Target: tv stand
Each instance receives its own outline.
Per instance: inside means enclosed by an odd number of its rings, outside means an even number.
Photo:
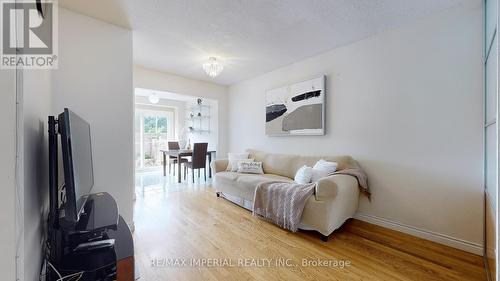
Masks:
[[[81,217],[77,225],[70,227],[64,223],[64,218],[61,218],[60,223],[61,227],[59,230],[61,238],[63,252],[59,261],[55,260],[51,261],[63,276],[84,272],[80,280],[134,280],[134,251],[132,234],[124,219],[118,213],[116,203],[111,195],[107,193],[96,193],[89,196],[85,209],[85,215]]]
[[[114,248],[115,240],[113,239],[107,239],[103,240],[99,240],[86,242],[79,244],[75,249],[74,247],[73,252],[88,252],[100,249]]]
[[[72,225],[65,222],[64,217],[60,217],[60,224],[63,225],[71,229],[70,234],[83,234],[91,232],[95,233],[100,231],[104,231],[107,229],[116,229],[119,219],[118,208],[115,200],[109,193],[103,192],[90,194],[84,208],[84,213],[80,214],[80,219],[76,225]]]

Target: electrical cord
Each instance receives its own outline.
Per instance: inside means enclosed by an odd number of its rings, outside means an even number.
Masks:
[[[58,203],[62,204],[66,203],[67,197],[66,198],[65,182],[58,187],[58,199],[60,202]]]
[[[62,278],[63,278],[59,272],[57,270],[50,262],[51,261],[47,261],[47,262],[49,265],[55,272],[58,276],[59,277],[58,281],[63,280]]]
[[[81,272],[81,274],[77,277],[79,278],[73,281],[79,281],[82,277],[84,273],[85,272]]]
[[[61,275],[61,274],[50,261],[51,253],[55,250],[50,246],[54,242],[53,237],[51,233],[51,226],[49,224],[48,228],[48,236],[44,244],[44,252],[45,264],[48,264],[57,275],[58,279],[55,281],[68,281],[74,278],[78,278],[72,281],[77,281],[81,279],[85,271],[82,271],[64,276]],[[66,202],[66,195],[64,191],[65,185],[63,182],[58,188],[58,192],[59,202],[64,203]],[[47,269],[45,269],[45,274],[42,274],[44,268],[42,266],[40,274],[41,279],[43,275],[47,276]],[[48,217],[48,225],[50,222],[51,218]],[[59,219],[57,218],[52,218],[53,219]]]
[[[23,114],[22,107],[23,95],[23,91],[18,89],[19,85],[23,83],[23,74],[22,70],[16,68],[15,80],[16,88],[15,92],[16,105],[16,109],[15,111],[16,115],[15,119],[16,123],[15,132],[15,140],[16,144],[15,151],[15,169],[14,188],[15,196],[14,203],[15,209],[14,213],[15,221],[15,232],[17,236],[15,242],[15,277],[17,281],[21,277],[19,265],[20,261],[24,262],[23,244],[24,230],[24,211],[22,207],[22,191],[23,189],[21,175],[23,159],[19,159],[22,155],[21,139],[22,125],[23,127],[21,114]],[[18,22],[16,19],[15,27],[18,31]],[[20,46],[18,40],[16,35],[16,46]],[[19,49],[16,49],[16,58],[19,54]]]
[[[79,278],[74,281],[79,281],[83,275],[83,271],[82,274],[78,277]]]
[[[63,281],[67,278],[72,278],[76,276],[78,276],[78,279],[74,280],[76,281],[80,280],[84,273],[84,271],[79,272],[75,273],[74,273],[63,277],[57,280],[58,281]]]
[[[53,270],[57,275],[59,278],[56,280],[59,281],[69,280],[71,279],[77,276],[78,276],[78,278],[74,280],[76,281],[80,280],[84,273],[84,271],[82,271],[75,273],[70,274],[63,277],[55,267],[48,261],[46,261],[48,264]],[[70,279],[66,279],[69,278],[71,278]]]

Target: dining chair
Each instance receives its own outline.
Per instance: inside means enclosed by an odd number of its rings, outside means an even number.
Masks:
[[[186,178],[186,176],[187,168],[192,169],[192,181],[194,184],[194,170],[197,169],[198,171],[198,179],[200,176],[200,169],[203,168],[204,170],[204,177],[206,182],[206,178],[207,172],[206,173],[207,165],[207,153],[208,143],[194,143],[192,157],[191,156],[191,161],[184,163],[185,171],[184,178]]]
[[[178,159],[176,156],[169,156],[169,174],[170,174],[172,170],[172,166],[174,166],[174,175],[175,173],[175,166],[177,165]],[[179,142],[175,141],[171,142],[168,142],[168,149],[171,150],[180,150],[180,147]],[[188,162],[188,159],[186,158],[181,158],[181,164],[184,163]],[[179,170],[178,172],[180,172]]]

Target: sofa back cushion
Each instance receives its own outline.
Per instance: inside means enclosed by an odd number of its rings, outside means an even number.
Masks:
[[[249,154],[249,158],[253,158],[255,161],[263,163],[263,169],[265,174],[274,174],[291,178],[293,179],[298,169],[305,165],[312,167],[318,160],[323,159],[330,162],[337,162],[338,164],[337,170],[345,169],[353,160],[350,156],[304,156],[289,154],[282,154],[268,153],[252,149],[246,149]]]

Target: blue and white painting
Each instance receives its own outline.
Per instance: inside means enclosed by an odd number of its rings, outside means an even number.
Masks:
[[[266,135],[271,136],[296,135],[325,135],[324,125],[325,103],[325,76],[321,76],[316,78],[301,82],[266,91]]]

